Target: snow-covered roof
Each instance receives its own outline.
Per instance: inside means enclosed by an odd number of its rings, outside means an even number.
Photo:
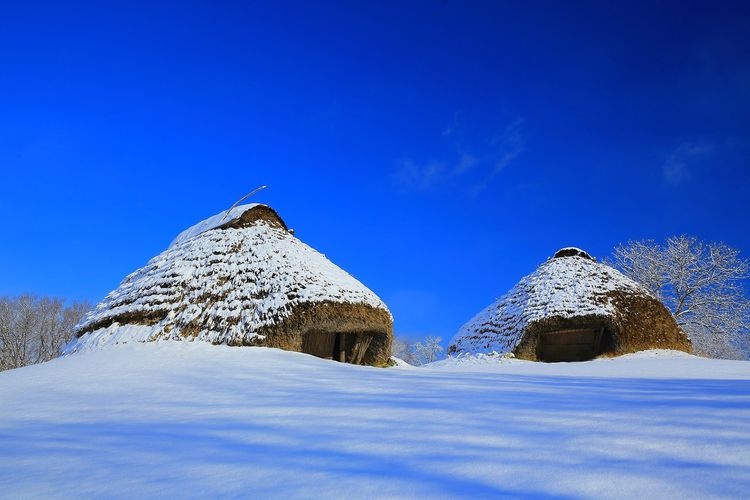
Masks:
[[[209,218],[181,233],[164,252],[153,258],[142,268],[131,274],[77,325],[77,332],[87,332],[67,351],[119,341],[189,337],[216,343],[245,343],[261,335],[263,328],[277,323],[290,316],[296,305],[308,302],[323,302],[361,304],[388,311],[385,304],[369,289],[320,253],[299,240],[287,231],[261,220],[251,225],[239,227],[224,227],[228,223],[259,204],[238,206],[223,220],[224,212]],[[122,327],[127,324],[131,326],[125,335]]]
[[[246,211],[261,205],[256,203],[241,205],[220,213],[206,219],[194,225],[183,231],[171,242],[170,247],[174,246],[198,235],[202,233],[229,223],[240,218]]]
[[[579,250],[586,255],[561,256],[561,251],[556,252],[556,256],[543,264],[534,272],[526,276],[506,294],[462,326],[448,346],[452,352],[510,352],[518,345],[527,326],[534,322],[550,317],[569,318],[587,316],[611,316],[615,311],[608,292],[624,291],[651,296],[645,288],[610,266],[596,262],[586,253],[579,249],[571,248],[562,250]]]

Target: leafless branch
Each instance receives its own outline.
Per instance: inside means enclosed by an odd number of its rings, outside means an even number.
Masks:
[[[740,257],[739,251],[722,243],[705,243],[691,236],[675,236],[667,239],[663,245],[650,240],[632,241],[615,249],[611,263],[625,274],[641,283],[669,307],[678,323],[692,339],[697,353],[713,357],[747,357],[750,344],[750,305],[743,285],[748,276],[749,262]]]

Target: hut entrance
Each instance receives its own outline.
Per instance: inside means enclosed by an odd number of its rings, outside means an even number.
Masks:
[[[604,327],[596,328],[572,328],[553,331],[540,334],[538,346],[538,360],[548,362],[560,362],[583,361],[592,359],[601,352],[600,348]]]
[[[302,349],[303,353],[310,354],[321,358],[356,364],[362,363],[366,355],[373,338],[373,334],[363,333],[337,332],[309,331],[304,335]]]
[[[339,354],[341,341],[340,338],[341,334],[329,332],[317,331],[310,331],[305,334],[302,348],[302,352],[326,359],[339,359],[338,354]]]

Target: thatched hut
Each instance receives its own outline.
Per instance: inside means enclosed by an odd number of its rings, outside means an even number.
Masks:
[[[379,365],[389,360],[392,338],[392,317],[386,306],[373,292],[318,252],[297,239],[274,210],[262,204],[247,204],[214,216],[182,232],[164,252],[150,260],[145,266],[131,274],[76,326],[76,340],[67,347],[68,352],[117,343],[137,341],[144,342],[165,339],[206,341],[214,344],[275,347],[357,364]]]
[[[602,355],[614,356],[646,349],[672,349],[691,352],[691,344],[685,333],[680,330],[671,314],[662,303],[642,286],[611,267],[597,262],[588,253],[576,248],[570,247],[562,249],[530,275],[525,277],[505,295],[481,312],[462,327],[449,345],[448,352],[452,354],[464,353],[513,352],[518,358],[542,361],[583,361]]]

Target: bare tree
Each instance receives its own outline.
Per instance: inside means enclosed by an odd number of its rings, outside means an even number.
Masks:
[[[0,370],[10,369],[47,361],[57,356],[63,346],[72,336],[75,325],[90,308],[89,303],[75,302],[66,306],[63,300],[56,298],[39,298],[28,294],[16,297],[0,297]]]
[[[394,340],[392,350],[393,356],[401,359],[412,365],[417,366],[435,361],[439,359],[443,349],[440,343],[442,339],[438,337],[429,336],[420,341],[414,342],[407,339],[396,337]]]
[[[414,353],[413,343],[407,339],[395,337],[392,346],[392,355],[412,365],[416,365],[418,362]]]
[[[745,295],[744,282],[748,276],[749,261],[740,258],[739,251],[721,243],[705,243],[693,237],[679,236],[668,238],[663,245],[650,240],[628,242],[615,248],[612,264],[628,276],[641,283],[662,301],[672,312],[679,326],[690,336],[697,354],[720,358],[740,358],[748,356],[748,340],[750,336],[750,302]]]
[[[426,364],[438,360],[443,348],[439,343],[442,341],[441,337],[428,336],[424,340],[414,344],[414,352],[420,364]]]

